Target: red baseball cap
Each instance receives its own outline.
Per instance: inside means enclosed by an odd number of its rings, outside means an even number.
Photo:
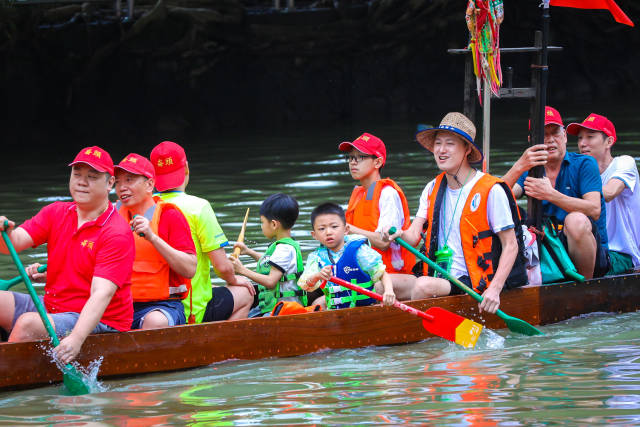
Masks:
[[[72,166],[79,163],[83,163],[88,165],[99,172],[106,172],[114,176],[114,165],[111,157],[108,152],[97,146],[90,146],[82,149],[68,166]]]
[[[153,148],[150,156],[151,162],[154,168],[156,177],[155,186],[158,191],[163,191],[178,187],[183,184],[185,179],[186,157],[185,151],[180,145],[170,141],[164,141]]]
[[[554,108],[546,105],[545,110],[545,126],[550,124],[554,124],[562,127],[564,126],[560,113]]]
[[[383,159],[383,165],[386,161],[386,148],[382,140],[372,134],[364,133],[352,142],[343,142],[338,146],[339,150],[344,152],[349,151],[354,148],[366,154],[374,155]]]
[[[155,173],[154,168],[150,161],[145,157],[135,153],[130,153],[117,165],[113,169],[118,168],[137,175],[141,175],[151,179],[155,179]]]
[[[577,123],[572,123],[567,126],[567,133],[577,136],[581,128],[603,132],[609,137],[613,137],[613,142],[615,143],[617,139],[615,128],[612,122],[606,117],[593,113],[591,113],[581,124]]]

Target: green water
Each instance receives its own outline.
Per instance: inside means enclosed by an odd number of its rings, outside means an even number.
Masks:
[[[475,350],[463,350],[443,340],[433,339],[411,345],[325,352],[293,358],[226,362],[191,371],[104,381],[107,391],[79,397],[61,396],[60,385],[18,392],[0,392],[0,424],[147,425],[177,424],[206,425],[295,424],[378,424],[425,423],[465,425],[518,425],[562,423],[589,424],[617,423],[627,425],[640,423],[640,331],[636,327],[640,314],[611,315],[600,313],[541,328],[545,337],[518,337],[505,330],[484,334]],[[191,167],[190,193],[209,199],[229,239],[237,236],[246,207],[252,207],[246,239],[257,250],[265,250],[268,241],[260,234],[258,208],[264,197],[279,190],[297,197],[302,212],[293,233],[305,252],[316,245],[310,236],[309,213],[314,206],[324,201],[347,202],[353,184],[342,156],[335,150],[338,143],[369,131],[385,139],[389,153],[385,174],[396,179],[405,190],[413,214],[417,210],[420,191],[437,173],[430,155],[412,140],[415,123],[344,128],[324,127],[296,131],[251,133],[243,131],[221,135],[213,140],[184,141]],[[3,190],[0,213],[21,222],[49,202],[68,199],[68,163],[83,144],[58,146],[15,157],[0,173]],[[506,171],[526,145],[526,120],[511,113],[494,117],[491,171],[498,175]],[[640,136],[633,111],[620,109],[614,119],[620,140],[616,145],[617,151],[640,158]],[[131,141],[107,148],[117,161],[134,148],[145,155],[158,141]],[[46,260],[46,249],[40,247],[21,254],[24,263]],[[0,256],[0,277],[6,279],[17,275],[8,256]],[[581,111],[566,111],[565,122],[578,120],[587,114]],[[428,123],[438,123],[440,116],[423,120]],[[575,139],[570,138],[569,149],[575,150]]]

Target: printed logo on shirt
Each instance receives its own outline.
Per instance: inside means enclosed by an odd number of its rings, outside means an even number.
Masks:
[[[94,249],[93,248],[94,243],[95,242],[84,239],[81,243],[81,246],[89,249],[90,250]]]
[[[481,200],[481,195],[480,193],[476,193],[473,197],[470,204],[471,211],[474,212],[477,210],[480,204]]]
[[[343,269],[343,270],[345,274],[350,274],[348,273],[359,271],[359,268],[354,268],[349,266],[345,266]]]

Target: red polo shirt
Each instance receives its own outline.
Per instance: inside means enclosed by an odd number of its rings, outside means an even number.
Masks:
[[[118,287],[103,315],[101,322],[121,331],[129,330],[132,322],[133,309],[130,288],[132,267],[135,255],[133,238],[130,227],[111,204],[96,220],[84,224],[78,230],[78,217],[75,202],[56,202],[45,207],[35,216],[20,226],[28,232],[34,242],[35,247],[47,242],[48,268],[44,300],[48,313],[75,312],[79,314],[90,296],[92,278],[99,277],[111,281]]]

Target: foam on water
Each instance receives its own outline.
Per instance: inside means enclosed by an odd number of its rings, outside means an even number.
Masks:
[[[92,361],[85,367],[81,365],[76,361],[72,362],[71,364],[76,370],[76,371],[82,375],[82,381],[87,387],[91,393],[98,393],[108,391],[108,389],[98,378],[99,370],[104,358],[102,356]],[[66,365],[60,362],[55,356],[53,347],[49,345],[43,348],[52,361],[62,373],[67,371]]]

